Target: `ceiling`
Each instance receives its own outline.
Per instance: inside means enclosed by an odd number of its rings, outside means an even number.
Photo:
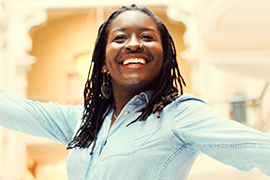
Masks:
[[[209,5],[205,7],[204,11],[201,11],[198,18],[199,22],[199,31],[203,48],[205,49],[204,54],[204,59],[210,62],[214,65],[224,70],[233,72],[241,75],[250,76],[258,78],[269,79],[270,77],[270,1],[268,0],[243,0],[236,0],[232,1],[228,0],[229,1],[221,1],[212,6]]]
[[[188,4],[180,0],[178,6],[169,6],[167,11],[168,17],[176,21],[180,21],[184,23],[187,29],[184,38],[185,42],[188,46],[187,50],[183,53],[183,57],[188,61],[200,60],[204,60],[221,69],[241,75],[264,79],[270,79],[270,0],[243,0],[195,0]]]

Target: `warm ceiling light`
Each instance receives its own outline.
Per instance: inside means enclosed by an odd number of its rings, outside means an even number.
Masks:
[[[86,53],[88,54],[83,54],[76,57],[75,60],[75,65],[78,73],[85,81],[86,79],[89,71],[90,65],[92,54],[90,53]]]

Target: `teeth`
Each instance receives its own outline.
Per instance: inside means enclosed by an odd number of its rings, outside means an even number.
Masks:
[[[136,64],[141,63],[139,64],[144,64],[147,62],[143,59],[139,58],[131,58],[133,59],[128,59],[123,62],[123,65],[132,64]]]

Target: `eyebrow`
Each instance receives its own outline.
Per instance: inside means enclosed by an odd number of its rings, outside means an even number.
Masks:
[[[112,34],[117,31],[125,31],[129,28],[119,28],[114,30],[110,33]],[[157,32],[153,29],[151,28],[140,28],[141,31],[150,31]]]

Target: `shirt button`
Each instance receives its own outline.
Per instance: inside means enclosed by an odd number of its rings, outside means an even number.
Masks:
[[[136,97],[135,102],[139,102],[140,100],[141,99],[137,98]]]
[[[127,111],[123,114],[126,116],[130,113]]]

